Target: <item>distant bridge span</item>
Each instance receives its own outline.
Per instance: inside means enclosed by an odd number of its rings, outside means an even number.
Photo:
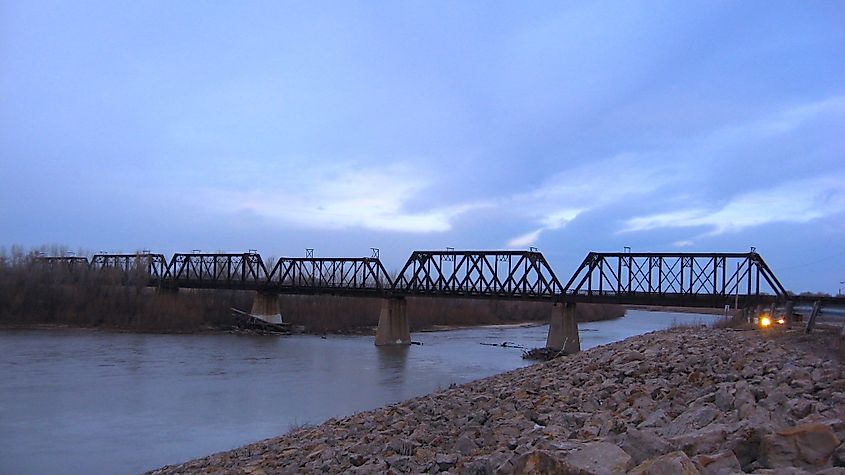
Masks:
[[[72,275],[83,273],[107,274],[123,285],[151,286],[166,289],[227,289],[256,291],[263,300],[260,307],[274,306],[272,299],[279,294],[318,294],[381,297],[385,299],[380,322],[398,320],[399,333],[391,331],[384,341],[392,342],[394,333],[401,334],[397,341],[409,343],[403,297],[420,296],[548,301],[554,304],[555,312],[564,314],[570,340],[576,303],[611,303],[616,304],[722,308],[726,305],[742,308],[765,304],[813,301],[819,299],[790,296],[759,253],[610,253],[590,252],[567,281],[563,285],[541,252],[532,251],[448,251],[414,251],[398,273],[391,276],[378,258],[302,258],[282,257],[273,262],[264,260],[258,253],[176,253],[168,261],[163,254],[98,254],[90,258],[60,256],[40,258],[54,270],[63,270]]]

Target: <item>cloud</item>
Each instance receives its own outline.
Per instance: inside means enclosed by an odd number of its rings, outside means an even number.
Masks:
[[[820,117],[831,116],[831,118],[845,114],[845,96],[832,96],[821,100],[795,105],[746,123],[731,125],[719,128],[706,135],[703,140],[707,145],[716,147],[733,145],[739,143],[745,143],[755,140],[765,140],[775,136],[787,134]]]
[[[805,222],[823,213],[805,194],[815,192],[811,182],[783,187],[801,186],[809,191],[799,194],[780,188],[732,197],[738,176],[727,172],[735,169],[737,156],[745,156],[747,147],[788,138],[818,118],[835,117],[845,111],[845,96],[835,96],[779,110],[742,123],[721,126],[700,134],[656,143],[644,150],[624,152],[602,158],[560,156],[560,167],[541,181],[521,190],[505,189],[480,197],[477,190],[459,199],[450,196],[452,184],[422,159],[376,166],[373,161],[353,161],[328,163],[301,158],[284,160],[276,164],[229,159],[238,166],[230,170],[225,163],[218,164],[215,176],[225,176],[205,191],[203,201],[209,208],[249,213],[276,222],[312,229],[360,229],[414,233],[434,233],[451,231],[457,218],[471,211],[495,207],[497,220],[514,235],[504,243],[509,248],[522,248],[535,245],[546,233],[564,228],[584,214],[613,205],[624,224],[620,233],[662,228],[707,227],[712,235],[774,221]],[[641,216],[619,215],[629,204],[663,203],[667,210]],[[728,200],[720,209],[708,205],[716,200]],[[772,177],[757,177],[756,186]],[[728,177],[715,183],[710,176]],[[770,166],[760,172],[774,172]],[[827,188],[838,190],[834,183]]]
[[[766,190],[760,190],[736,196],[720,208],[713,209],[701,208],[686,209],[632,218],[626,221],[620,232],[635,232],[666,228],[709,227],[708,235],[717,235],[771,223],[804,223],[845,211],[845,175],[790,181]]]
[[[560,229],[579,215],[583,211],[580,209],[563,209],[549,213],[539,219],[542,226],[534,230],[508,240],[506,246],[509,248],[524,248],[534,245],[544,231]]]
[[[507,247],[525,247],[535,244],[543,232],[562,228],[585,212],[637,196],[647,195],[675,179],[676,173],[673,165],[650,162],[648,155],[627,153],[577,166],[556,173],[532,191],[515,195],[506,201],[506,206],[525,214],[537,224],[536,228],[507,241]]]
[[[507,242],[507,248],[525,248],[531,246],[536,243],[540,235],[544,229],[542,227],[519,236],[514,237]]]
[[[605,160],[594,161],[556,173],[534,191],[514,196],[512,206],[529,210],[526,214],[537,223],[537,227],[507,241],[509,247],[522,247],[535,244],[544,232],[561,228],[584,213],[610,205],[636,201],[649,196],[658,196],[661,201],[670,201],[675,209],[650,215],[628,218],[620,233],[663,228],[704,226],[710,228],[709,234],[718,234],[771,222],[806,222],[842,209],[838,203],[842,180],[813,178],[775,186],[771,189],[730,197],[735,192],[730,183],[701,186],[701,180],[726,168],[736,169],[735,157],[730,153],[749,145],[772,141],[775,136],[787,138],[816,119],[831,119],[845,113],[845,96],[833,96],[828,98],[788,107],[743,123],[721,126],[710,131],[643,151],[622,153]],[[728,203],[721,208],[691,207],[688,202],[711,202],[728,196]],[[694,245],[689,239],[674,243],[678,248]]]
[[[487,206],[483,203],[458,204],[413,212],[408,211],[403,207],[408,201],[424,191],[430,184],[430,180],[412,168],[399,164],[375,168],[361,168],[350,165],[317,168],[298,174],[298,180],[283,180],[279,187],[254,186],[247,190],[207,190],[208,202],[215,207],[226,207],[233,211],[248,212],[273,221],[292,224],[315,229],[340,229],[356,227],[370,230],[418,233],[441,232],[450,230],[456,217],[471,210]]]

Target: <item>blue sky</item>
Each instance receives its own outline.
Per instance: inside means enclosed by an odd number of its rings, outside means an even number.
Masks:
[[[307,246],[320,256],[365,255],[378,246],[388,267],[399,267],[412,249],[540,248],[564,279],[590,250],[682,251],[744,251],[755,245],[789,289],[836,292],[845,277],[845,3],[841,2],[351,2],[0,2],[0,246],[58,244],[90,250],[231,251],[257,249],[266,256],[302,255]]]

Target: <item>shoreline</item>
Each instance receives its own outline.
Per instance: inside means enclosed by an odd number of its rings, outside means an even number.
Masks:
[[[155,474],[188,473],[211,471],[243,473],[287,473],[320,471],[359,473],[408,472],[539,473],[580,469],[583,473],[651,473],[648,468],[676,467],[688,473],[713,473],[723,467],[727,473],[793,467],[815,471],[845,462],[845,376],[840,359],[821,334],[808,337],[798,332],[762,335],[754,330],[679,328],[649,333],[587,350],[571,356],[503,373],[370,411],[328,421],[232,450],[148,472]]]
[[[180,331],[172,330],[140,330],[116,327],[75,325],[66,323],[25,323],[0,321],[0,331],[7,330],[77,330],[98,331],[116,333],[128,333],[158,335],[227,334],[233,333],[233,328],[204,328]],[[410,333],[425,333],[485,328],[493,329],[498,328],[504,329],[515,328],[529,328],[548,325],[549,321],[531,320],[519,321],[521,322],[504,323],[457,324],[453,325],[433,325]],[[327,335],[350,336],[375,336],[377,327],[371,326],[361,326],[330,332],[311,332],[307,331],[294,334],[301,335],[323,336]],[[616,317],[584,321],[578,323],[591,323],[597,321],[608,321],[625,317],[621,315]],[[286,335],[267,335],[271,336],[288,336]]]
[[[627,305],[626,309],[651,312],[667,312],[678,313],[697,314],[719,316],[726,316],[724,309],[705,308],[685,307],[674,307],[670,306],[666,307],[647,305]],[[727,317],[734,316],[742,312],[732,309],[728,311]]]
[[[454,325],[434,325],[428,328],[418,330],[419,333],[424,333],[470,329],[502,329],[525,328],[531,328],[550,324],[548,322],[536,321],[525,321],[523,322],[497,324],[488,324],[468,325],[464,324]]]

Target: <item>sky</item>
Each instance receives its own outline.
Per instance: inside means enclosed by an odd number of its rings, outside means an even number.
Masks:
[[[257,249],[264,256],[303,256],[307,247],[317,256],[368,256],[376,246],[388,269],[398,269],[414,249],[540,249],[564,281],[589,251],[745,252],[753,245],[789,290],[837,292],[845,278],[845,1],[412,2],[0,1],[0,247],[61,245],[90,252],[152,250],[160,253]]]

